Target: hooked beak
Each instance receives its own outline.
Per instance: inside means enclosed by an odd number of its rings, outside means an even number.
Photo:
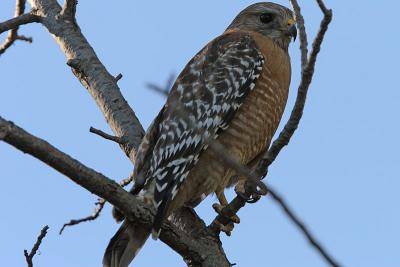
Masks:
[[[291,27],[290,25],[289,32],[290,36],[294,39],[292,40],[295,41],[297,37],[297,29],[294,23]]]

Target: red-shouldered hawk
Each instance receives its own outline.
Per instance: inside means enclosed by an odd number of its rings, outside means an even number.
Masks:
[[[152,229],[154,238],[158,237],[163,219],[169,216],[174,210],[185,205],[195,205],[211,193],[215,192],[222,206],[228,204],[223,192],[226,187],[234,185],[237,181],[234,170],[223,164],[208,146],[207,139],[212,138],[216,139],[226,148],[226,152],[245,165],[258,160],[259,156],[270,143],[279,123],[286,103],[291,75],[291,69],[288,48],[291,39],[296,37],[297,32],[292,12],[285,7],[272,3],[259,3],[250,6],[241,12],[222,35],[213,40],[200,51],[186,66],[177,79],[169,95],[166,103],[148,130],[139,148],[134,171],[135,185],[132,192],[143,197],[145,201],[153,204],[157,212]],[[103,261],[104,267],[127,267],[150,234],[150,229],[137,229],[126,220],[108,245]]]

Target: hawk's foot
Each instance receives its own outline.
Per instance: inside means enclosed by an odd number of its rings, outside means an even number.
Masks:
[[[229,217],[225,215],[222,211],[226,206],[225,205],[221,205],[217,203],[214,203],[212,206],[218,215],[222,216],[228,219],[229,222],[227,224],[223,224],[218,221],[217,222],[218,228],[219,226],[220,231],[224,232],[227,236],[230,236],[232,231],[234,228],[234,223],[238,224],[240,223],[240,219],[235,213],[234,215]]]

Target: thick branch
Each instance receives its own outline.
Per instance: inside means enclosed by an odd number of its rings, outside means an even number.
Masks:
[[[37,239],[30,253],[29,254],[27,250],[24,250],[24,254],[28,267],[33,267],[33,258],[37,252],[42,242],[42,241],[47,234],[49,228],[47,225],[43,227],[40,234]]]
[[[144,134],[144,130],[132,109],[122,95],[115,79],[106,69],[97,56],[95,52],[81,32],[79,26],[75,23],[71,23],[71,20],[62,16],[62,9],[56,0],[30,0],[32,7],[36,9],[38,14],[42,19],[42,23],[53,36],[65,54],[68,63],[75,75],[86,88],[96,102],[105,117],[115,136],[127,141],[126,143],[121,146],[133,163],[135,159],[135,152],[139,145]],[[64,6],[64,10],[68,10],[68,6],[73,4],[74,1],[67,1]]]
[[[96,134],[96,135],[100,136],[105,139],[108,140],[115,142],[122,145],[125,143],[126,143],[122,138],[110,135],[100,130],[93,127],[90,127],[89,131],[92,133]]]
[[[11,30],[17,28],[22,25],[40,21],[39,17],[34,14],[30,13],[27,13],[22,15],[8,20],[4,22],[0,23],[0,34],[8,30]]]
[[[0,117],[0,139],[22,151],[35,157],[66,176],[76,183],[93,193],[105,199],[112,204],[118,207],[127,217],[131,222],[151,227],[154,215],[154,210],[136,199],[133,195],[124,190],[120,185],[98,172],[84,165],[51,145],[47,142],[28,133],[11,122],[7,121]],[[170,222],[165,222],[162,227],[162,232],[160,239],[173,249],[179,253],[188,261],[193,262],[195,266],[230,266],[224,253],[219,240],[211,237],[203,222],[199,218],[184,212],[178,218],[181,223],[179,228]],[[196,231],[187,231],[191,228],[184,225],[196,225]]]

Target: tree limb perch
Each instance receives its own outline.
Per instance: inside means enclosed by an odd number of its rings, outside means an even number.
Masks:
[[[30,134],[13,123],[0,117],[0,139],[22,151],[35,157],[66,176],[79,185],[91,192],[103,198],[120,209],[132,223],[151,226],[155,212],[153,208],[145,205],[136,199],[136,197],[126,191],[117,183],[100,173],[84,165],[75,159],[62,152],[47,142]],[[181,223],[179,228],[169,221],[165,221],[162,226],[162,232],[160,239],[177,252],[184,258],[189,261],[195,263],[193,266],[214,266],[229,267],[229,262],[225,255],[219,240],[211,236],[204,223],[197,215],[195,216],[191,213],[180,211],[179,221]],[[196,225],[196,231],[184,225]]]

